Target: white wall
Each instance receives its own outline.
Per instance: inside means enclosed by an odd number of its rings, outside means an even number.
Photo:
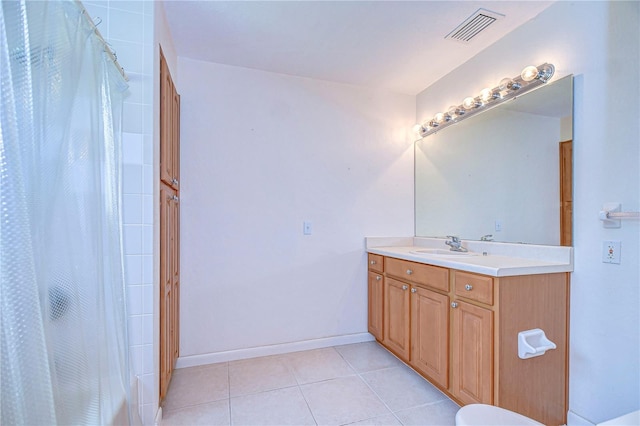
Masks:
[[[365,235],[413,235],[413,157],[410,134],[415,110],[415,97],[368,90],[338,84],[180,58],[178,62],[181,97],[181,337],[179,366],[265,353],[265,346],[301,342],[302,346],[285,345],[281,350],[315,344],[314,339],[353,335],[362,340],[367,329],[366,255],[364,249]],[[313,221],[313,235],[303,236],[304,220]]]
[[[640,211],[640,173],[639,86],[640,2],[558,2],[531,21],[505,37],[418,95],[416,119],[421,120],[506,77],[515,75],[526,65],[548,62],[556,64],[558,77],[575,73],[574,142],[574,230],[575,268],[571,281],[569,424],[577,424],[582,420],[595,423],[638,409],[640,404],[640,317],[639,224],[637,220],[625,220],[620,229],[604,229],[596,216],[604,202],[619,201],[627,211]],[[602,240],[622,241],[622,263],[618,265],[601,263]]]

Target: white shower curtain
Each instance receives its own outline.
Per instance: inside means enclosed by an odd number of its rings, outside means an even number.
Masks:
[[[106,54],[100,40],[96,37],[79,4],[72,1],[2,1],[0,11],[0,69],[1,85],[0,116],[0,374],[1,386],[0,425],[108,424],[123,403],[128,401],[129,378],[122,246],[121,203],[120,129],[122,98],[126,83]]]

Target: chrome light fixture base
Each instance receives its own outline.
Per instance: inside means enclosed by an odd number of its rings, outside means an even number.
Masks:
[[[448,108],[448,113],[444,115],[444,121],[439,113],[437,119],[427,119],[423,124],[416,126],[421,139],[444,128],[461,121],[478,113],[482,112],[530,91],[546,83],[551,79],[555,71],[554,65],[545,63],[537,67],[530,66],[525,68],[521,74],[513,78],[506,78],[501,81],[498,86],[491,89],[484,89],[489,94],[484,96],[466,97],[462,104]]]

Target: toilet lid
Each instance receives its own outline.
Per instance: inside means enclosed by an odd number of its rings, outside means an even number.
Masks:
[[[471,404],[463,407],[457,412],[455,419],[455,424],[459,426],[484,426],[488,425],[497,426],[528,426],[541,425],[543,424],[529,418],[514,412],[498,407],[482,404]]]

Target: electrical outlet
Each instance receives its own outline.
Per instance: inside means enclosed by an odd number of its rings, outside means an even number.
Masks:
[[[502,231],[502,221],[500,220],[495,220],[495,231],[498,232]]]
[[[621,246],[621,241],[603,241],[602,254],[602,263],[620,264]]]

